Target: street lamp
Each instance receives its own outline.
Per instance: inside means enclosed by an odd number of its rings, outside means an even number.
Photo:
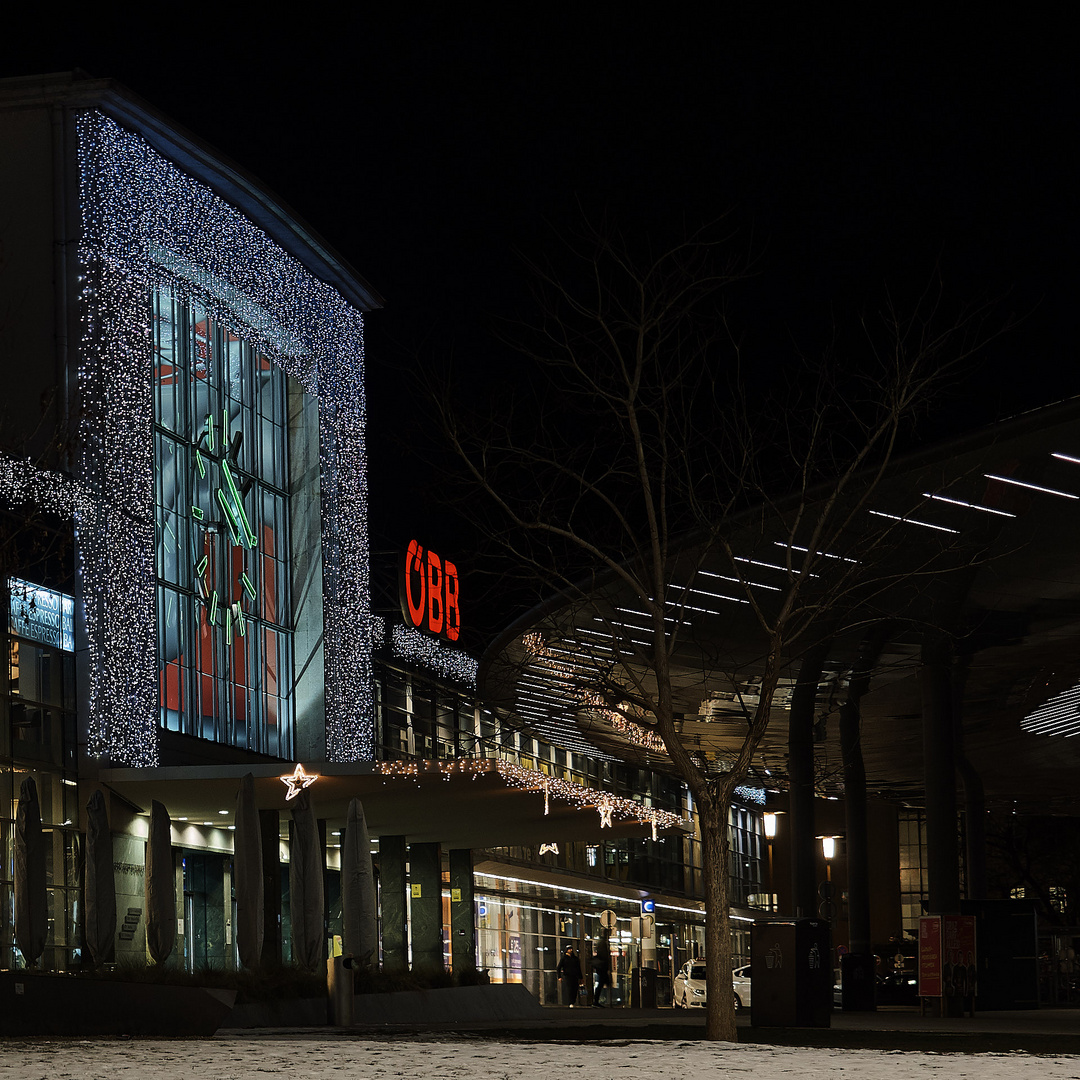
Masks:
[[[771,913],[775,913],[776,907],[773,883],[773,841],[776,836],[778,815],[773,812],[764,812],[763,817],[763,824],[764,832],[767,843],[768,865],[768,909]]]

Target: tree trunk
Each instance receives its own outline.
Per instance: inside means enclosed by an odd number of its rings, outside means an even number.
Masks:
[[[727,801],[714,795],[699,805],[699,818],[701,827],[704,877],[706,960],[707,985],[709,992],[706,1002],[706,1039],[716,1041],[737,1041],[733,992],[731,984],[732,963],[729,896],[729,838]]]

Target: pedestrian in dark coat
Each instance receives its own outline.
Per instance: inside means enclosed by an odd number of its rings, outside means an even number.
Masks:
[[[607,1006],[612,1004],[612,969],[609,936],[607,930],[602,930],[596,946],[596,951],[594,956],[593,969],[596,975],[596,984],[594,994],[594,1004],[602,1007],[601,996],[602,992],[606,987],[608,996]]]
[[[582,978],[582,970],[579,958],[571,945],[567,945],[563,956],[560,960],[557,969],[558,980],[561,984],[563,1004],[573,1007],[577,999]]]

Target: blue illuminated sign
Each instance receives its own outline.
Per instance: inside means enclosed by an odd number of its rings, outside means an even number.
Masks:
[[[17,578],[10,578],[8,584],[10,593],[9,614],[9,632],[19,637],[55,648],[70,652],[74,652],[74,601],[72,597]]]
[[[646,899],[641,901],[642,914],[653,914],[655,911],[655,901],[652,899]]]

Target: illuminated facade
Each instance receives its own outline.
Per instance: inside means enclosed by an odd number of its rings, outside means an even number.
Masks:
[[[17,223],[3,223],[0,297],[28,296],[27,318],[0,323],[4,355],[33,357],[11,382],[11,406],[25,417],[26,436],[0,448],[0,495],[14,513],[8,532],[20,542],[37,535],[40,513],[62,540],[57,558],[35,560],[11,545],[2,575],[9,606],[0,756],[3,778],[0,968],[27,964],[10,919],[15,815],[22,781],[35,779],[51,853],[49,935],[41,967],[61,970],[88,964],[80,927],[79,861],[88,796],[101,789],[108,798],[118,911],[116,959],[137,962],[144,957],[143,887],[148,810],[155,799],[169,808],[178,884],[176,965],[236,968],[232,824],[239,777],[255,776],[268,879],[281,883],[264,956],[274,963],[290,957],[289,808],[282,778],[306,766],[325,836],[328,949],[341,932],[338,862],[349,799],[363,798],[382,882],[381,947],[385,966],[482,968],[496,981],[522,981],[544,1001],[554,1001],[554,964],[566,940],[587,948],[609,906],[624,927],[614,940],[622,975],[641,958],[630,950],[629,921],[647,895],[657,898],[663,972],[701,948],[700,860],[689,802],[680,784],[536,739],[522,721],[484,706],[476,694],[477,662],[459,649],[462,584],[454,559],[403,541],[402,603],[373,615],[368,550],[363,315],[381,302],[368,286],[254,182],[112,84],[63,76],[0,83],[0,200],[24,209]],[[749,853],[757,842],[751,818],[732,833]],[[757,855],[739,896],[753,896],[759,876]]]

